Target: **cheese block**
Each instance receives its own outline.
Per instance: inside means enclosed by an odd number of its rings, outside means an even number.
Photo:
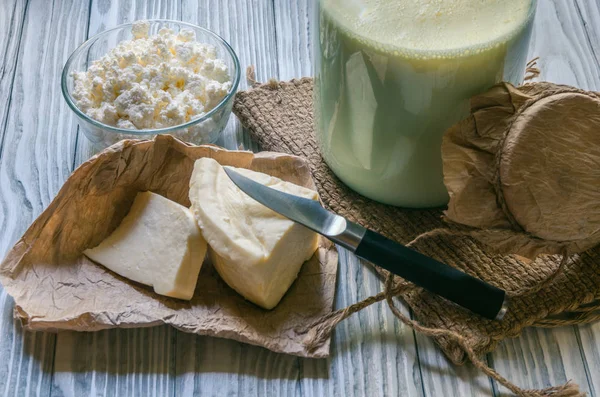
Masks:
[[[124,277],[153,287],[155,293],[181,299],[190,300],[194,293],[200,269],[207,252],[207,245],[190,210],[177,203],[151,192],[142,192],[137,195],[129,212],[115,231],[96,247],[83,252],[87,257]]]
[[[270,309],[276,306],[296,278],[303,263],[311,257],[317,248],[318,235],[301,225],[295,223],[269,209],[243,193],[229,178],[220,164],[212,158],[201,158],[195,162],[190,182],[190,193],[191,209],[209,245],[209,254],[216,269],[225,282],[248,300],[266,309]],[[260,183],[275,189],[307,198],[317,200],[318,196],[316,192],[262,173],[254,172],[246,169],[236,168],[237,172]]]

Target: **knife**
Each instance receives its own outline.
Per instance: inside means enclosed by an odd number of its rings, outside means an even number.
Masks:
[[[389,239],[375,232],[365,228],[323,208],[319,202],[289,194],[270,188],[241,175],[228,167],[223,168],[232,181],[246,194],[258,202],[289,219],[302,225],[326,237],[335,243],[351,251],[358,256],[429,291],[447,299],[471,311],[489,319],[501,320],[507,311],[508,303],[505,291]]]

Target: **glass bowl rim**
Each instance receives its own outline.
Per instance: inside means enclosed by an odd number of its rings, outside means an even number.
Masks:
[[[240,64],[237,55],[229,43],[216,33],[208,29],[189,23],[175,20],[165,19],[147,19],[148,23],[169,23],[186,26],[203,32],[211,36],[223,45],[233,60],[234,66],[234,75],[232,81],[232,87],[225,97],[212,109],[201,117],[194,119],[183,124],[157,129],[149,129],[137,130],[120,128],[102,123],[92,118],[79,109],[75,103],[67,87],[67,82],[69,75],[68,71],[75,58],[80,55],[83,51],[101,38],[115,31],[128,27],[132,27],[134,22],[125,23],[99,33],[91,37],[77,47],[69,57],[66,62],[61,75],[61,87],[62,93],[68,105],[79,117],[93,125],[107,131],[114,133],[134,135],[151,135],[172,132],[193,126],[209,119],[217,112],[223,109],[236,93],[240,80]]]

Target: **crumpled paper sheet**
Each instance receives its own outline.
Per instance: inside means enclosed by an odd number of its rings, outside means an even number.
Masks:
[[[325,357],[329,355],[330,338],[315,351],[308,352],[303,342],[307,324],[332,311],[338,258],[334,245],[323,238],[315,255],[304,264],[297,279],[277,307],[269,312],[248,302],[225,284],[208,261],[203,264],[193,300],[188,302],[158,295],[149,287],[129,281],[93,262],[81,254],[84,249],[95,246],[116,228],[127,213],[138,191],[149,190],[189,207],[188,184],[195,160],[201,157],[211,157],[223,164],[260,171],[315,190],[308,165],[301,157],[267,152],[255,154],[241,151],[228,151],[212,146],[189,146],[169,136],[159,136],[153,141],[125,140],[112,146],[84,163],[71,175],[47,209],[42,213],[10,251],[0,266],[0,281],[15,301],[15,314],[26,329],[50,331],[63,330],[92,331],[116,327],[129,328],[169,324],[185,332],[228,338],[264,347],[273,351],[307,357]]]

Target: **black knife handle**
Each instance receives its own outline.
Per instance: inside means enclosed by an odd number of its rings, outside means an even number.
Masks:
[[[488,319],[501,319],[505,311],[505,292],[498,288],[447,265],[428,257],[368,229],[355,251],[356,255],[409,281],[447,299]]]

